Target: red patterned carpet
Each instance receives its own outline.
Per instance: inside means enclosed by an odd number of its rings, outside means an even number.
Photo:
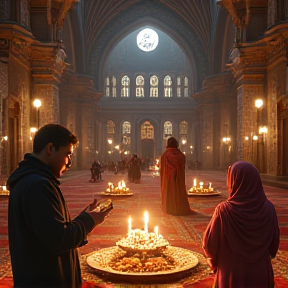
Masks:
[[[201,242],[203,232],[217,204],[227,198],[225,172],[205,171],[201,172],[187,171],[186,178],[187,189],[191,187],[194,179],[205,182],[212,182],[212,187],[221,192],[220,196],[207,196],[189,197],[190,206],[196,212],[192,216],[171,216],[162,214],[160,204],[160,177],[153,177],[152,172],[143,172],[140,184],[127,184],[134,196],[116,196],[112,198],[114,207],[113,211],[104,224],[95,228],[89,237],[89,243],[80,249],[83,282],[83,288],[108,287],[175,287],[209,288],[213,282],[213,276],[202,254]],[[128,227],[128,217],[132,216],[132,228],[143,228],[143,214],[146,209],[149,213],[149,230],[158,225],[160,233],[169,241],[170,245],[191,250],[198,257],[199,263],[190,273],[175,281],[170,281],[169,277],[162,283],[155,284],[146,282],[144,277],[139,284],[131,284],[129,279],[115,281],[114,277],[109,279],[96,274],[94,269],[86,265],[86,255],[94,251],[105,248],[115,246],[115,242],[126,235]],[[89,183],[89,171],[68,171],[61,179],[61,186],[72,216],[74,216],[93,200],[94,194],[99,199],[109,198],[99,194],[108,187],[108,181],[116,184],[121,180],[126,181],[126,175],[115,175],[110,172],[104,172],[103,177],[104,181],[100,183]],[[288,190],[269,186],[264,186],[267,197],[274,203],[278,214],[281,232],[280,248],[275,259],[272,260],[275,276],[276,288],[288,288]],[[7,215],[8,197],[1,196],[0,202],[0,288],[9,288],[13,287],[13,281],[9,259],[7,229]]]

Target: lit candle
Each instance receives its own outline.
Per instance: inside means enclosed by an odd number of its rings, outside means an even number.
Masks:
[[[5,191],[7,190],[6,186],[2,186],[4,192]]]
[[[203,184],[205,183],[201,182],[198,184],[200,185],[200,189],[203,189]]]
[[[148,232],[148,224],[149,216],[147,211],[145,211],[144,214],[144,229],[147,234]]]
[[[196,179],[194,179],[193,184],[194,187],[196,187],[196,186],[197,182],[196,184]]]
[[[154,232],[156,236],[156,239],[158,239],[158,226],[155,226],[154,228]]]
[[[128,222],[128,237],[130,237],[132,224],[132,220],[130,216],[129,215]]]
[[[209,189],[211,189],[212,183],[209,183]]]

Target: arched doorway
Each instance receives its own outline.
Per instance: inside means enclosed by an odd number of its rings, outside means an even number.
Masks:
[[[151,123],[150,121],[145,121],[141,126],[141,157],[145,159],[148,159],[149,157],[150,161],[149,162],[153,161],[155,153],[155,146],[154,131],[154,127]]]

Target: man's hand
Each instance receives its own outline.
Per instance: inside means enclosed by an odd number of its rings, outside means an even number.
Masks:
[[[84,211],[87,213],[92,217],[95,223],[95,225],[99,225],[103,223],[108,215],[109,215],[113,208],[113,204],[111,203],[112,204],[108,207],[100,211],[98,211],[95,209],[91,211]]]

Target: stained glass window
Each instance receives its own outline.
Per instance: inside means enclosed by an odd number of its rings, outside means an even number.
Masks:
[[[164,97],[172,97],[172,80],[170,76],[168,74],[166,77],[165,75],[164,82]]]
[[[130,95],[130,80],[128,76],[126,75],[122,77],[121,84],[122,85],[121,88],[121,97],[129,97]]]
[[[141,98],[139,97],[144,97],[144,77],[141,75],[140,75],[136,77],[136,97]]]
[[[154,75],[150,77],[150,97],[158,97],[158,77],[155,75]]]

